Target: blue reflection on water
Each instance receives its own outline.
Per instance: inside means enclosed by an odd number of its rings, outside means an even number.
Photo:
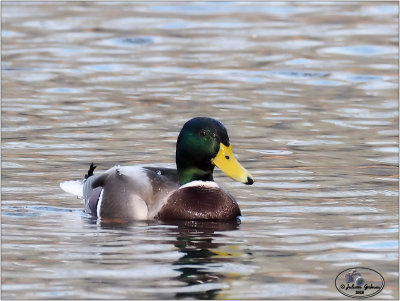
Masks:
[[[335,47],[333,47],[325,49],[326,52],[338,54],[353,55],[375,55],[387,53],[395,53],[396,49],[393,47],[378,46],[370,45],[357,45],[357,46]]]
[[[183,12],[197,14],[203,14],[205,13],[210,14],[222,13],[220,12],[229,13],[235,13],[244,12],[248,13],[253,12],[275,14],[291,14],[296,12],[300,9],[292,6],[280,6],[275,3],[274,2],[274,6],[263,3],[259,3],[251,5],[247,5],[245,6],[240,3],[236,2],[204,2],[200,3],[196,2],[191,2],[193,3],[188,3],[176,5],[164,5],[154,6],[148,9],[153,11],[174,12]]]
[[[398,242],[394,240],[386,240],[384,241],[376,241],[372,242],[364,243],[359,244],[360,247],[364,248],[383,249],[398,249]]]

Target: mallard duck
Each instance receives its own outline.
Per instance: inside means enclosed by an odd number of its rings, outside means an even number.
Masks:
[[[213,181],[213,171],[215,166],[219,167],[226,175],[237,181],[250,185],[254,182],[252,175],[238,163],[233,154],[226,128],[222,123],[214,119],[206,117],[196,117],[186,122],[180,132],[176,143],[176,163],[177,169],[167,168],[132,166],[115,166],[101,174],[94,175],[95,167],[92,163],[83,181],[69,181],[59,184],[64,191],[83,197],[86,212],[98,218],[107,219],[148,220],[154,219],[165,220],[199,220],[222,221],[236,220],[241,214],[238,204],[233,197]]]

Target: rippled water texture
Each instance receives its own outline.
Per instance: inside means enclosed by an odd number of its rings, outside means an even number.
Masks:
[[[214,299],[339,299],[343,297],[335,288],[335,278],[343,270],[358,266],[374,269],[385,277],[385,289],[375,298],[398,299],[398,2],[298,2],[254,3],[68,2],[2,2],[2,297],[6,299],[110,298],[115,299],[203,298]],[[217,170],[215,179],[236,197],[244,216],[240,226],[211,223],[166,224],[153,222],[122,225],[104,225],[83,214],[81,202],[60,190],[59,181],[82,178],[92,160],[101,171],[117,164],[174,163],[176,137],[183,123],[192,116],[213,116],[226,124],[237,158],[254,175],[256,182],[251,187],[232,182]]]

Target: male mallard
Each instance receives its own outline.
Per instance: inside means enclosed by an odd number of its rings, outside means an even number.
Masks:
[[[190,220],[209,220],[220,221],[234,220],[242,214],[238,205],[232,196],[217,185],[213,180],[213,170],[216,165],[228,176],[245,184],[251,185],[254,181],[250,173],[243,168],[234,157],[226,129],[223,124],[214,119],[205,117],[196,117],[185,123],[177,139],[176,152],[176,161],[177,169],[133,166],[116,166],[99,175],[92,175],[96,166],[91,165],[88,172],[83,181],[69,181],[59,184],[63,190],[83,197],[86,211],[96,217],[110,219],[148,220],[152,219],[171,220],[181,219]]]

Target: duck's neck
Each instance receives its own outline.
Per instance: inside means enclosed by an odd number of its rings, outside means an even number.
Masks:
[[[206,171],[193,167],[188,167],[184,168],[178,166],[178,174],[180,186],[190,182],[198,180],[205,181],[213,181],[213,169],[210,171]]]

